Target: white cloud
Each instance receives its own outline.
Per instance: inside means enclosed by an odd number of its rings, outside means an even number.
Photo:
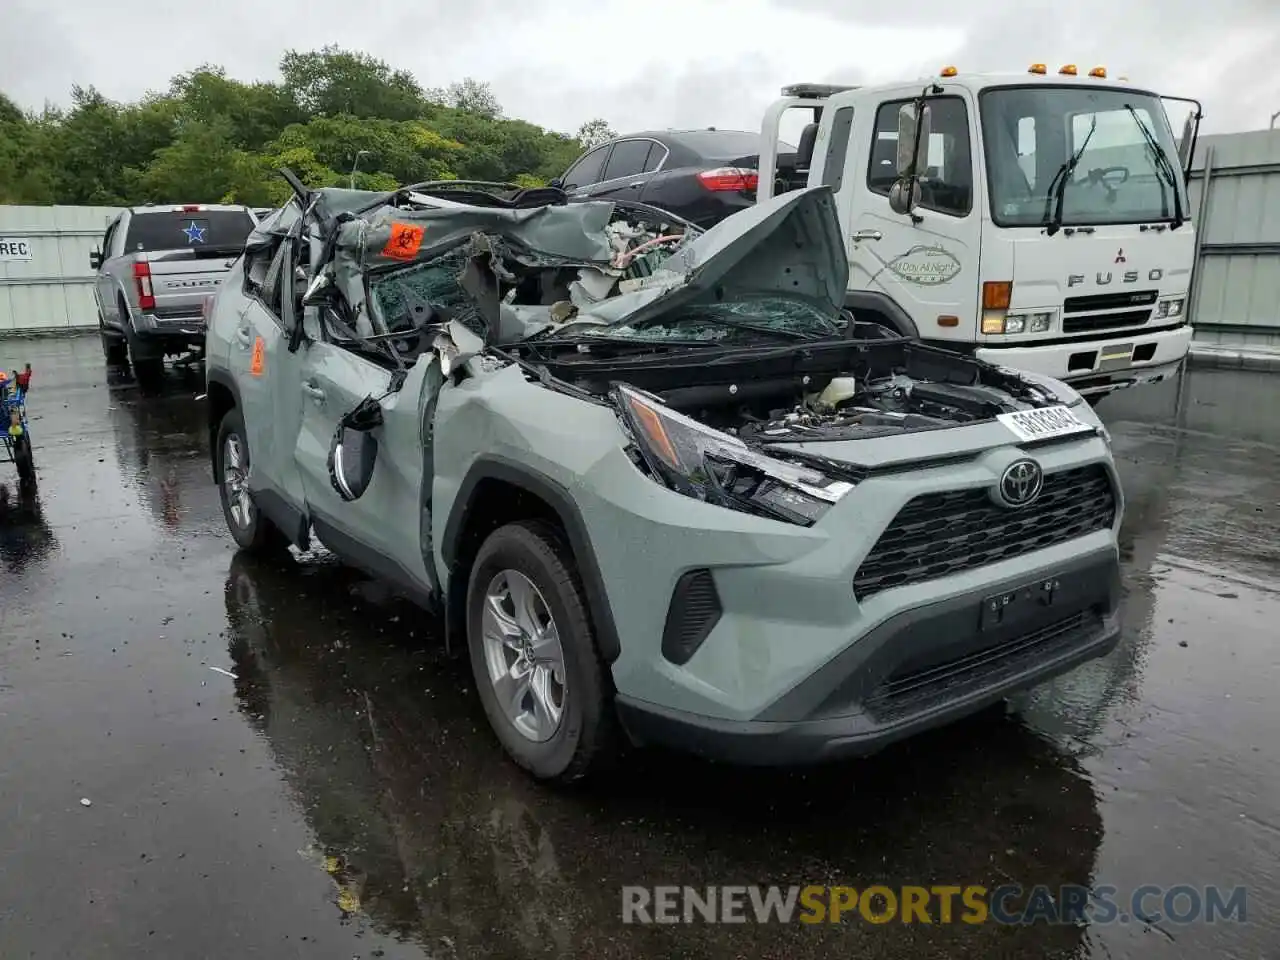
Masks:
[[[240,79],[272,79],[284,48],[308,50],[330,43],[367,52],[415,73],[424,86],[439,86],[467,75],[491,82],[508,114],[568,132],[592,116],[603,116],[620,130],[689,125],[756,129],[763,108],[785,83],[806,80],[869,82],[910,79],[952,61],[965,70],[1023,70],[1030,61],[1101,63],[1137,82],[1204,100],[1207,131],[1265,126],[1270,113],[1280,108],[1280,85],[1270,55],[1280,44],[1280,1],[1226,0],[1217,6],[1198,0],[1075,0],[1070,5],[1042,0],[980,0],[907,12],[898,4],[852,4],[835,0],[592,0],[475,0],[462,4],[340,0],[200,0],[158,4],[151,0],[64,0],[55,7],[32,0],[8,0],[0,43],[0,89],[27,107],[66,101],[72,84],[93,84],[113,98],[131,99],[204,62],[220,63]]]

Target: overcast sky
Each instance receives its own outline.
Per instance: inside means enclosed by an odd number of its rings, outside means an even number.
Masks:
[[[94,85],[113,99],[131,99],[166,86],[170,77],[205,62],[221,63],[236,79],[273,79],[283,49],[310,50],[330,43],[367,52],[414,72],[426,88],[469,76],[491,83],[507,114],[570,133],[591,116],[603,116],[619,131],[676,125],[758,129],[763,108],[786,82],[813,81],[864,83],[916,78],[947,63],[975,72],[1024,70],[1030,62],[1077,63],[1083,72],[1095,64],[1164,93],[1197,97],[1205,104],[1205,133],[1264,128],[1280,105],[1280,0],[974,0],[918,6],[857,0],[468,0],[462,2],[367,0],[105,0],[3,0],[0,28],[0,89],[26,108],[67,101],[71,84]]]

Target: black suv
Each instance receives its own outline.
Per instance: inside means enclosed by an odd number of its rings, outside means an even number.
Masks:
[[[551,185],[563,188],[570,196],[639,201],[665,209],[704,228],[755,202],[758,179],[757,168],[760,149],[759,133],[709,128],[696,130],[644,132],[619,137],[590,149]],[[779,143],[780,163],[786,154],[794,155],[795,146]]]

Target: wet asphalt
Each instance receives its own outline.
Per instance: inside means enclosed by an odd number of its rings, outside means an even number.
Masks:
[[[170,372],[164,395],[144,399],[127,376],[106,371],[96,338],[0,342],[0,363],[33,363],[32,426],[39,477],[39,500],[0,507],[0,958],[383,958],[560,957],[611,958],[1280,957],[1280,707],[1280,376],[1194,370],[1182,381],[1117,395],[1104,403],[1128,499],[1123,535],[1125,636],[1116,652],[1000,708],[861,762],[794,772],[729,770],[668,754],[638,754],[612,779],[575,792],[538,787],[512,768],[489,733],[464,662],[441,651],[436,620],[321,554],[272,568],[236,556],[209,473],[199,373]],[[1070,926],[790,924],[624,926],[619,919],[622,884],[873,884],[1211,885],[1248,887],[1247,922]],[[0,482],[13,486],[12,466],[0,463]]]

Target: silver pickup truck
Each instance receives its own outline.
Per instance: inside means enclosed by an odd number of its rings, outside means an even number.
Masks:
[[[100,249],[90,254],[90,265],[96,272],[95,288],[100,335],[105,356],[109,364],[129,363],[140,386],[150,391],[162,380],[164,357],[203,349],[205,333],[204,309],[234,259],[242,252],[245,240],[258,220],[247,206],[187,204],[132,207],[121,212],[108,226]]]

